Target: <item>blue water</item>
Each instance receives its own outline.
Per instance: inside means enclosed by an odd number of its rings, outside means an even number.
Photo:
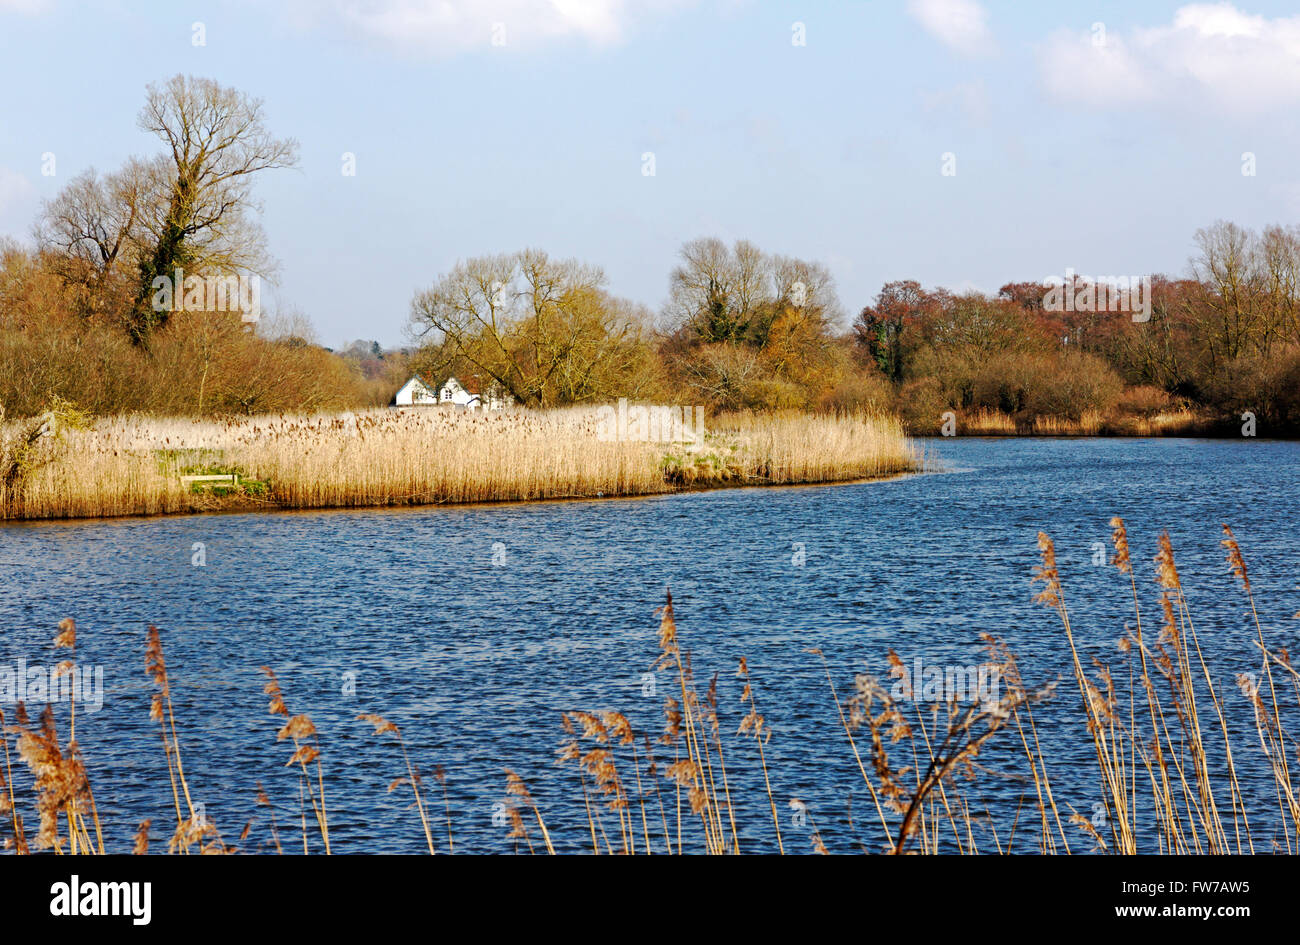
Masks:
[[[1272,786],[1262,765],[1250,709],[1232,675],[1259,668],[1248,606],[1222,557],[1220,522],[1232,523],[1243,548],[1269,643],[1295,649],[1300,632],[1295,501],[1300,492],[1300,444],[1272,441],[961,439],[926,442],[942,472],[890,481],[825,487],[734,490],[651,498],[476,507],[222,515],[0,526],[0,665],[57,663],[51,641],[62,617],[77,619],[81,663],[104,668],[103,708],[78,712],[77,731],[110,847],[127,851],[138,822],[153,817],[155,850],[166,847],[172,800],[158,727],[147,715],[153,685],[144,672],[145,628],[161,627],[185,769],[195,797],[229,842],[252,820],[244,851],[271,848],[270,809],[255,804],[259,780],[269,796],[285,850],[301,850],[299,784],[262,690],[262,664],[278,672],[291,712],[310,714],[319,730],[334,852],[422,852],[426,845],[409,789],[386,790],[405,771],[398,750],[354,716],[376,712],[400,725],[434,811],[435,842],[445,850],[447,826],[433,766],[443,766],[456,851],[514,851],[500,818],[508,767],[530,784],[559,850],[591,849],[577,768],[556,763],[562,710],[623,710],[638,733],[659,737],[669,674],[647,678],[657,655],[657,609],[671,586],[680,632],[703,688],[714,671],[742,849],[769,849],[774,833],[754,742],[733,736],[742,714],[736,662],[746,656],[772,736],[765,750],[788,850],[807,851],[815,828],[832,852],[880,848],[880,831],[814,648],[822,648],[843,699],[860,671],[887,674],[886,652],[936,665],[980,663],[982,632],[1007,641],[1030,684],[1062,678],[1057,700],[1035,711],[1058,799],[1089,815],[1099,798],[1092,747],[1083,729],[1059,620],[1032,597],[1037,531],[1052,534],[1082,655],[1124,665],[1114,645],[1133,615],[1128,579],[1092,560],[1114,514],[1128,523],[1145,615],[1157,622],[1151,560],[1159,530],[1168,529],[1214,679],[1241,706],[1232,731],[1248,795],[1259,796],[1259,835],[1281,837],[1268,822]],[[1032,792],[1013,734],[1004,731],[981,759],[990,769],[964,788],[992,819],[1004,844],[1019,800]],[[1013,847],[1034,849],[1034,831],[1023,824]]]

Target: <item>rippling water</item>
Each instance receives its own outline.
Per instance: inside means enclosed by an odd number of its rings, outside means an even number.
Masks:
[[[1232,706],[1248,794],[1271,795],[1246,704],[1231,682],[1233,673],[1257,668],[1248,606],[1223,562],[1219,526],[1229,521],[1242,542],[1269,642],[1294,648],[1300,627],[1295,502],[1300,492],[1300,444],[1270,441],[961,439],[927,441],[943,472],[891,481],[840,486],[722,491],[642,499],[497,506],[210,516],[0,526],[0,665],[57,663],[50,643],[60,619],[71,615],[79,625],[79,660],[104,670],[103,708],[78,714],[77,728],[109,843],[125,851],[140,819],[153,817],[155,844],[164,845],[172,803],[158,727],[147,718],[152,685],[142,669],[146,626],[162,628],[186,772],[197,799],[229,840],[254,819],[246,850],[269,845],[268,809],[255,806],[258,780],[267,788],[287,850],[299,849],[297,783],[262,689],[261,664],[278,671],[291,711],[310,713],[322,734],[331,835],[335,852],[421,852],[425,841],[408,789],[385,790],[404,771],[397,751],[354,716],[378,712],[401,726],[417,767],[444,766],[457,851],[510,852],[499,816],[507,766],[526,778],[560,849],[581,850],[590,840],[576,772],[555,762],[562,709],[623,710],[640,733],[659,734],[668,677],[646,678],[658,651],[656,609],[671,586],[681,636],[704,683],[716,669],[723,725],[733,731],[741,715],[736,660],[747,657],[773,737],[766,750],[789,849],[807,850],[813,824],[834,852],[879,845],[864,789],[813,647],[823,648],[842,692],[865,668],[884,676],[887,650],[936,664],[974,664],[983,658],[978,634],[993,633],[1012,645],[1030,682],[1064,677],[1058,700],[1042,710],[1041,736],[1059,798],[1087,814],[1098,799],[1092,748],[1082,724],[1058,620],[1031,597],[1038,530],[1053,535],[1077,635],[1085,650],[1120,665],[1113,645],[1133,616],[1127,578],[1091,562],[1112,514],[1127,519],[1147,613],[1156,610],[1149,563],[1158,531],[1168,528],[1203,644]],[[771,822],[752,740],[735,740],[727,762],[744,848],[771,844]],[[994,751],[973,791],[998,818],[1012,813],[1027,787],[1013,753]],[[797,826],[788,799],[806,802],[810,817]],[[446,847],[441,809],[434,824]],[[207,564],[192,564],[199,542]]]

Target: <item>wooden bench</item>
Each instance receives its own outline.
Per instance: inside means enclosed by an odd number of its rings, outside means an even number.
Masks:
[[[229,474],[227,475],[200,475],[180,476],[181,484],[187,486],[195,482],[204,483],[229,483],[236,484],[240,480],[236,474]]]

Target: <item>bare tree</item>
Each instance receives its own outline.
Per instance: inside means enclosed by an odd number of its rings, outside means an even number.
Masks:
[[[739,343],[746,339],[760,313],[760,307],[771,299],[768,291],[769,261],[754,244],[739,240],[732,250],[715,237],[690,241],[680,251],[681,262],[670,275],[669,319],[678,327],[686,327],[706,343],[724,342]]]
[[[1286,227],[1275,225],[1264,229],[1259,240],[1257,252],[1257,264],[1262,290],[1265,294],[1268,327],[1263,342],[1266,353],[1277,339],[1300,344],[1300,227],[1294,226]]]
[[[647,343],[643,311],[609,296],[603,289],[605,278],[601,269],[573,260],[554,260],[542,251],[526,250],[517,254],[476,258],[461,262],[414,298],[410,315],[415,336],[426,343],[419,360],[429,370],[440,373],[467,369],[485,382],[498,385],[521,403],[541,406],[619,396],[634,396],[652,384],[652,354]]]
[[[1251,269],[1252,239],[1250,232],[1235,224],[1221,221],[1208,228],[1198,230],[1195,238],[1201,254],[1192,264],[1194,275],[1206,288],[1204,304],[1208,317],[1206,340],[1212,370],[1223,361],[1233,359],[1241,354],[1254,323],[1252,275]]]
[[[1261,234],[1221,220],[1195,234],[1200,254],[1192,260],[1192,271],[1201,288],[1190,307],[1206,376],[1212,381],[1239,358],[1269,357],[1278,347],[1300,341],[1300,227],[1269,226]]]
[[[54,270],[69,284],[77,287],[86,307],[83,314],[96,314],[119,301],[129,303],[128,284],[138,270],[148,217],[157,214],[159,197],[166,185],[166,167],[162,160],[144,161],[132,158],[118,171],[99,177],[92,168],[74,178],[53,200],[45,203],[35,229],[37,245],[50,252]]]
[[[165,321],[166,313],[155,312],[150,304],[156,276],[170,277],[175,269],[187,266],[229,271],[257,271],[264,263],[260,230],[247,214],[257,208],[251,193],[253,175],[268,169],[295,166],[297,158],[297,142],[272,136],[264,125],[262,102],[211,80],[177,75],[161,86],[149,85],[148,98],[139,118],[140,128],[156,135],[165,143],[170,164],[167,185],[160,202],[158,215],[146,221],[149,245],[139,264],[140,280],[131,326],[132,339],[142,343],[155,326]]]

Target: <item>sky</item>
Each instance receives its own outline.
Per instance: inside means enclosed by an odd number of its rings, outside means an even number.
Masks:
[[[1300,216],[1300,15],[1283,3],[1056,2],[1049,4],[971,0],[877,0],[789,3],[770,0],[339,0],[144,2],[117,0],[0,0],[0,235],[27,242],[42,203],[89,166],[107,172],[131,156],[157,154],[159,142],[135,126],[147,85],[180,73],[209,77],[264,100],[269,129],[300,143],[300,167],[267,172],[255,186],[277,277],[263,292],[263,306],[306,315],[326,346],[361,338],[403,345],[412,295],[464,258],[532,247],[603,266],[611,292],[660,309],[681,244],[701,236],[750,240],[767,251],[824,262],[850,315],[871,302],[884,282],[908,278],[958,291],[1059,276],[1069,269],[1092,276],[1187,272],[1196,230],[1224,218],[1254,229]]]

